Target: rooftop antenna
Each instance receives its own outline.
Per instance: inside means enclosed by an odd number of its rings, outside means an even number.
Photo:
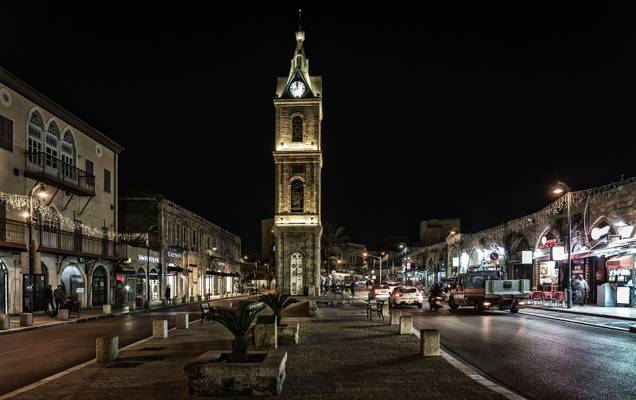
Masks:
[[[302,9],[298,9],[298,31],[302,31]]]

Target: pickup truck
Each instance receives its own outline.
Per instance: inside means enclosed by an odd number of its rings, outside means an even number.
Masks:
[[[501,310],[509,310],[513,313],[517,313],[519,309],[525,305],[531,293],[529,279],[519,279],[507,280],[501,279],[501,272],[490,270],[474,270],[458,275],[456,283],[451,291],[448,302],[449,306],[452,310],[456,309],[460,306],[470,306],[474,307],[476,312],[480,312],[486,309],[497,308]]]

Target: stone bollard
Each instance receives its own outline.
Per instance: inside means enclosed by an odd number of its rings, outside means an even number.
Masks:
[[[397,325],[400,323],[400,319],[402,315],[401,311],[396,309],[393,309],[390,315],[390,321],[391,325]]]
[[[186,314],[177,314],[176,319],[176,325],[177,329],[189,329],[189,314],[185,313]]]
[[[101,336],[96,339],[96,363],[106,363],[115,361],[117,359],[119,352],[119,341],[118,336]]]
[[[57,320],[64,321],[69,321],[70,317],[70,313],[69,309],[60,309],[59,311],[58,309]]]
[[[175,297],[173,301],[173,304],[182,304],[182,299],[183,301],[182,297]]]
[[[421,355],[424,357],[440,356],[440,334],[438,330],[432,329],[420,329],[420,343]]]
[[[385,316],[389,316],[390,312],[390,308],[388,302],[385,302],[382,308],[382,315]]]
[[[31,313],[22,313],[19,315],[20,321],[20,326],[32,326],[33,324],[33,314]]]
[[[636,325],[632,325],[629,327],[629,331],[633,333],[636,333]]]
[[[413,320],[411,316],[401,316],[399,320],[400,326],[400,334],[404,335],[405,334],[412,334],[413,324]]]
[[[128,309],[131,313],[135,311],[136,309],[136,302],[134,301],[129,301],[128,304]]]
[[[111,314],[112,309],[110,304],[105,304],[101,307],[103,307],[103,313],[106,314]]]
[[[272,315],[267,316],[261,316],[257,317],[257,322],[254,329],[255,347],[258,348],[271,348],[276,349],[278,346],[278,329],[276,316]]]
[[[2,313],[0,313],[0,330],[9,330],[10,328],[10,315]]]
[[[153,320],[153,338],[160,338],[164,339],[168,337],[168,321],[166,320]]]
[[[189,302],[191,302],[191,303],[195,301],[195,297],[194,296],[190,296],[189,298]]]

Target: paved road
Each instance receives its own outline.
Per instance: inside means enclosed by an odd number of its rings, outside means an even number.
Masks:
[[[95,338],[104,335],[119,336],[120,348],[152,335],[152,319],[168,319],[170,328],[176,324],[176,314],[184,312],[192,312],[191,320],[199,318],[200,310],[198,303],[169,308],[146,313],[140,313],[133,317],[128,316],[91,322],[72,324],[0,336],[0,395],[7,393],[92,359],[95,357]],[[223,301],[238,301],[237,299]]]
[[[479,315],[468,309],[461,309],[453,313],[446,312],[434,313],[412,309],[404,311],[413,315],[416,328],[434,328],[440,330],[442,344],[449,350],[498,381],[531,399],[636,399],[636,334],[547,319],[525,315],[496,312]]]

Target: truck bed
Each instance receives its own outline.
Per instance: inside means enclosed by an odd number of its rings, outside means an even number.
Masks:
[[[530,279],[517,279],[515,280],[487,280],[485,287],[485,296],[506,296],[525,297],[529,297],[531,292],[530,287]]]

